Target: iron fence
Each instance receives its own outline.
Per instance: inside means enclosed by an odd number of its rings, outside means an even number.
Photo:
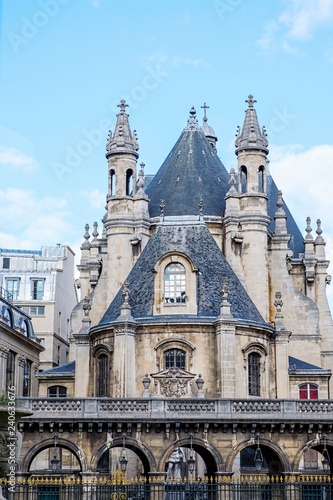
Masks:
[[[8,500],[137,500],[333,500],[333,484],[329,476],[276,478],[272,479],[267,477],[251,476],[236,481],[231,478],[226,478],[186,480],[167,480],[163,477],[116,481],[103,478],[85,480],[80,478],[31,478],[27,480],[18,480],[15,485],[4,480],[0,481],[4,498]]]

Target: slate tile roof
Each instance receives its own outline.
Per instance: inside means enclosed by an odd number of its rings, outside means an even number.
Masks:
[[[197,279],[197,298],[198,310],[196,318],[211,318],[212,322],[219,315],[222,298],[220,291],[223,276],[228,278],[230,291],[228,298],[231,305],[231,313],[236,319],[264,324],[263,319],[228,263],[224,257],[207,227],[205,223],[183,224],[179,221],[173,225],[159,224],[129,275],[127,279],[129,283],[130,293],[129,303],[132,308],[132,316],[137,322],[141,318],[156,320],[162,316],[153,317],[154,279],[153,269],[160,258],[167,253],[175,251],[186,254],[192,261],[194,265],[198,270]],[[98,327],[108,324],[117,319],[120,313],[120,307],[123,301],[120,290],[100,321]],[[194,315],[188,315],[189,320]]]
[[[50,377],[55,376],[57,377],[66,376],[66,377],[75,375],[75,361],[73,361],[60,366],[59,366],[37,373],[37,377],[41,377],[50,376]]]

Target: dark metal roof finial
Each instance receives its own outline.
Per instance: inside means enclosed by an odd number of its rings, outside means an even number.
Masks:
[[[204,109],[204,116],[203,121],[206,122],[207,122],[206,109],[209,109],[209,105],[208,107],[204,101],[204,105],[200,107]]]

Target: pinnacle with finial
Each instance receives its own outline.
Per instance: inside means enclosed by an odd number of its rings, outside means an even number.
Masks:
[[[89,237],[90,239],[89,228],[89,224],[86,224],[85,227],[85,234],[83,236],[85,241],[83,243],[81,248],[90,248]]]
[[[161,212],[161,216],[164,217],[165,204],[163,199],[161,199],[160,208]]]
[[[138,175],[139,175],[139,179],[137,184],[139,188],[139,189],[138,194],[139,192],[139,191],[143,191],[144,186],[145,188],[144,175],[144,169],[145,165],[144,162],[141,162],[140,166],[141,168]],[[141,192],[140,194],[142,194]]]
[[[94,222],[93,226],[94,228],[94,232],[93,230],[92,237],[93,235],[94,239],[98,239],[97,238],[99,234],[98,229],[97,231],[98,225],[98,223],[96,222]]]
[[[315,243],[318,244],[325,244],[324,238],[322,236],[322,231],[323,233],[321,226],[321,220],[319,219],[317,219],[317,227],[316,232],[317,236],[315,240]]]
[[[126,279],[123,285],[122,295],[123,297],[123,306],[128,307],[129,305],[129,296],[130,294],[129,283]]]
[[[222,294],[222,298],[223,300],[227,300],[228,299],[229,289],[228,282],[228,278],[224,277],[223,279],[222,277],[222,285],[220,290]]]
[[[120,108],[121,115],[122,114],[126,113],[125,112],[126,107],[128,107],[128,105],[127,105],[125,100],[123,99],[121,99],[120,104],[119,104],[116,106]]]
[[[248,99],[244,102],[247,102],[249,107],[249,108],[253,108],[254,104],[255,103],[258,101],[254,100],[254,98],[252,94],[251,93],[248,97]]]
[[[307,234],[305,238],[306,241],[313,241],[313,238],[311,234],[312,230],[311,225],[311,218],[309,217],[307,217],[306,220],[307,225],[305,229],[307,233]]]
[[[204,215],[203,214],[204,203],[202,197],[200,197],[200,200],[198,205],[200,216]]]

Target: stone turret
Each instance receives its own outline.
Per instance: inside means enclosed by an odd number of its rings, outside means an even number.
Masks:
[[[235,143],[236,149],[235,153],[238,159],[238,191],[235,187],[232,173],[232,186],[226,196],[225,229],[226,233],[226,256],[230,261],[263,317],[268,321],[269,317],[268,277],[267,266],[267,228],[270,222],[267,212],[267,193],[266,170],[268,143],[264,129],[260,130],[256,112],[253,106],[256,102],[250,94],[247,101],[248,107],[245,113],[245,118],[242,130],[238,126]]]
[[[127,113],[125,100],[121,100],[114,133],[110,131],[106,147],[106,157],[108,161],[108,180],[107,213],[104,219],[104,223],[108,244],[108,287],[107,302],[112,300],[126,278],[129,269],[133,266],[149,238],[148,196],[144,193],[143,167],[142,163],[139,176],[138,191],[136,182],[137,176],[138,143],[135,131],[131,132]]]

